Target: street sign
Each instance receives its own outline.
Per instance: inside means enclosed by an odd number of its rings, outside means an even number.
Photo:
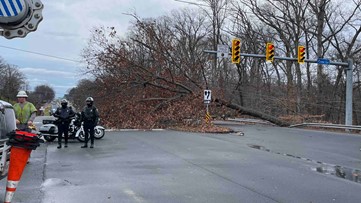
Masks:
[[[330,60],[329,59],[319,58],[317,60],[318,65],[319,64],[329,65],[330,64]]]
[[[230,51],[228,45],[222,45],[218,44],[217,47],[217,58],[227,58]]]
[[[209,104],[211,101],[211,90],[204,90],[204,102],[205,104]]]

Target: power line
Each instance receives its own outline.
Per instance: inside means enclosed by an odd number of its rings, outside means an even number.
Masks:
[[[174,0],[174,1],[183,3],[187,4],[194,5],[202,7],[213,8],[211,7],[213,6],[204,4],[196,3],[192,2],[183,0]],[[222,10],[229,11],[238,12],[241,10],[234,8],[219,8]],[[252,12],[246,11],[243,10],[242,12],[244,13],[253,14]]]
[[[183,3],[195,5],[199,6],[210,7],[210,6],[203,4],[191,2],[182,0],[173,0],[175,1]]]
[[[29,53],[33,54],[47,57],[52,58],[63,60],[69,61],[77,63],[81,63],[83,61],[71,59],[55,56],[41,53],[32,51],[25,50],[11,47],[0,45],[0,47],[13,50]]]

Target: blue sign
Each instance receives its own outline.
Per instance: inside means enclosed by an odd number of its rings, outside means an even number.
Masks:
[[[22,4],[24,3],[19,0],[0,0],[0,16],[9,17],[17,16],[23,9],[24,5]]]
[[[317,60],[318,65],[319,64],[323,64],[328,65],[330,64],[330,60],[328,59],[320,58],[318,59]]]

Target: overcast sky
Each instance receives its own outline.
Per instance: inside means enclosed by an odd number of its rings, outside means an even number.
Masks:
[[[37,31],[30,33],[24,38],[17,38],[9,40],[2,37],[0,39],[0,56],[8,63],[18,66],[27,78],[31,90],[38,85],[45,84],[51,86],[56,92],[56,97],[62,97],[68,90],[76,85],[78,81],[82,77],[80,69],[84,64],[77,63],[80,59],[81,50],[85,47],[90,34],[90,30],[96,26],[112,26],[116,27],[117,33],[125,33],[132,18],[124,13],[136,13],[140,18],[156,17],[168,14],[173,10],[185,7],[196,7],[192,5],[172,0],[104,0],[100,1],[90,0],[41,0],[45,7],[43,13],[44,19],[40,24]],[[189,2],[196,2],[196,0],[186,0]],[[69,59],[71,60],[63,60],[55,57]],[[30,52],[41,53],[39,54],[33,54]],[[50,57],[45,55],[56,56]]]

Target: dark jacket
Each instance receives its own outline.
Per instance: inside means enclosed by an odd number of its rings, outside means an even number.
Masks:
[[[65,107],[67,108],[60,107],[59,106],[53,115],[54,117],[58,118],[57,122],[55,123],[60,124],[69,124],[71,122],[71,118],[75,116],[75,112],[73,111],[71,107]]]
[[[81,111],[81,118],[84,123],[85,124],[92,125],[96,126],[98,124],[99,118],[99,114],[97,108],[94,106],[86,106],[83,109],[82,113]]]

